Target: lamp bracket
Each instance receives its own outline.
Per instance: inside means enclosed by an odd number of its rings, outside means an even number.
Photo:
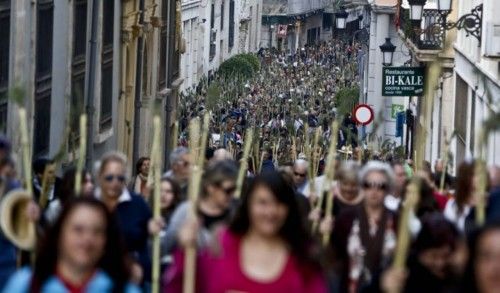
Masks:
[[[445,36],[445,31],[455,28],[459,30],[464,29],[466,32],[466,36],[473,35],[481,44],[482,24],[483,4],[480,4],[471,10],[471,12],[462,16],[455,22],[447,22],[446,19],[450,11],[444,12],[440,12],[436,10],[425,10],[423,15],[428,17],[433,18],[435,22],[428,25],[426,28],[422,29],[418,27],[413,27],[413,33],[416,35],[426,35],[426,39],[421,42],[426,42],[431,45],[443,43]]]
[[[465,29],[466,33],[466,36],[472,35],[477,38],[480,43],[481,41],[482,20],[483,12],[483,3],[471,9],[471,13],[461,16],[457,22],[444,22],[444,29],[449,30],[455,28],[459,29],[457,30]],[[446,19],[445,17],[442,19]]]

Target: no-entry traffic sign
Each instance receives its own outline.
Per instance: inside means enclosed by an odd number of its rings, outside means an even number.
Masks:
[[[369,105],[365,104],[358,104],[360,105],[356,106],[353,112],[353,116],[356,123],[363,125],[367,125],[373,121],[374,119],[374,114],[373,110]]]

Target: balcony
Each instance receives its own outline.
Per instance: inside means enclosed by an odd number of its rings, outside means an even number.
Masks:
[[[409,9],[401,9],[400,18],[400,23],[399,32],[407,42],[411,42],[410,47],[414,47],[419,50],[428,51],[441,51],[443,48],[445,37],[445,30],[440,26],[435,24],[443,23],[443,18],[439,11],[428,9],[424,10],[422,17],[421,27],[415,26],[409,18]],[[440,52],[432,52],[435,54]]]

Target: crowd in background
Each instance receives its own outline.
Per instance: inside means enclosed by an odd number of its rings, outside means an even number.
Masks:
[[[229,100],[229,105],[210,102],[208,83],[187,97],[182,111],[177,147],[168,155],[170,168],[161,175],[160,194],[161,217],[154,218],[152,212],[151,158],[141,157],[132,167],[125,156],[117,151],[102,156],[94,169],[79,173],[71,168],[58,177],[59,162],[44,158],[33,160],[33,199],[20,214],[37,224],[37,239],[33,257],[17,248],[3,231],[0,235],[0,291],[6,292],[151,292],[152,268],[151,237],[159,234],[161,247],[161,291],[166,292],[181,292],[186,268],[184,261],[186,248],[197,247],[195,292],[500,292],[500,166],[488,167],[487,195],[477,194],[478,177],[473,159],[458,165],[456,177],[451,176],[445,163],[439,159],[433,166],[425,161],[423,170],[416,170],[413,161],[399,158],[393,154],[384,156],[343,151],[342,146],[360,147],[356,127],[348,115],[344,116],[333,166],[335,177],[329,180],[324,162],[331,132],[329,124],[337,116],[335,95],[340,88],[356,82],[356,69],[348,70],[362,52],[355,46],[331,42],[302,49],[290,56],[275,52],[261,52],[263,63],[270,59],[261,78],[254,79]],[[210,141],[206,146],[199,198],[190,201],[189,186],[195,161],[187,139],[187,121],[206,112],[211,112]],[[0,195],[2,202],[22,185],[8,139],[0,138]],[[235,198],[246,127],[258,129],[257,149],[261,162],[247,165],[241,197]],[[299,142],[295,154],[291,153],[292,138],[313,136],[318,126],[323,126],[319,162],[314,162]],[[407,225],[411,238],[405,268],[394,266],[400,225]],[[407,220],[403,221],[402,212],[410,180],[419,179],[418,199]],[[485,224],[476,225],[477,200],[485,200]],[[329,212],[323,191],[333,193],[333,208]],[[75,194],[74,186],[77,179],[82,185],[81,194]],[[227,86],[220,95],[234,94],[231,84]],[[326,245],[321,240],[327,234],[330,240]],[[193,209],[197,217],[189,217]],[[325,69],[339,66],[332,72]]]

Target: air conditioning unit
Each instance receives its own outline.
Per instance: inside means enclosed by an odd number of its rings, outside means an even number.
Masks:
[[[500,24],[496,24],[489,22],[488,24],[487,22],[485,33],[484,31],[483,37],[485,40],[485,51],[484,55],[487,57],[498,58],[500,58]]]

